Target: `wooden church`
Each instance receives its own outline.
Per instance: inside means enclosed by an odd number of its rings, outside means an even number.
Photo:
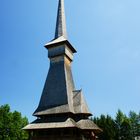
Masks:
[[[72,44],[68,41],[66,29],[65,13],[64,8],[64,0],[59,0],[57,19],[56,25],[55,38],[44,46],[48,51],[48,57],[50,60],[50,67],[41,97],[40,102],[37,108],[33,114],[38,118],[23,129],[28,131],[30,135],[30,140],[96,140],[96,135],[102,131],[102,130],[88,118],[93,115],[90,113],[82,92],[81,90],[76,90],[74,83],[71,69],[71,65],[73,60],[73,55],[76,51]]]

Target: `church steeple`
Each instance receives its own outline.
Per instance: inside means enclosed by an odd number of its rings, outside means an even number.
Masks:
[[[24,127],[24,130],[28,130],[31,136],[30,140],[52,140],[56,139],[67,140],[84,140],[91,139],[95,138],[95,133],[100,132],[100,128],[91,121],[88,117],[92,115],[89,110],[81,90],[76,90],[73,79],[71,67],[73,59],[73,56],[76,51],[67,39],[66,26],[64,7],[64,0],[59,0],[58,11],[56,26],[55,38],[44,46],[48,49],[48,56],[50,60],[50,65],[48,73],[44,87],[42,93],[39,104],[33,115],[37,117],[35,121]]]
[[[69,42],[66,37],[66,26],[64,8],[64,0],[59,0],[58,11],[56,27],[55,39],[48,43],[44,46],[48,49],[48,56],[50,60],[50,66],[48,74],[46,81],[40,101],[39,105],[37,109],[34,114],[36,116],[53,114],[55,113],[62,114],[67,112],[68,113],[81,113],[89,115],[91,115],[85,102],[82,95],[81,91],[79,91],[75,90],[75,89],[71,68],[71,63],[73,59],[73,55],[76,51]],[[78,100],[77,98],[79,98],[79,104],[77,106],[76,100]],[[82,103],[83,108],[79,107]]]
[[[64,0],[59,0],[58,10],[57,17],[56,26],[55,35],[55,39],[56,39],[62,36],[65,38],[67,38],[66,24],[65,13],[64,4]]]
[[[67,46],[70,50],[72,53],[76,53],[76,50],[75,49],[68,40],[67,36],[66,25],[65,11],[64,8],[65,10],[64,5],[64,0],[59,0],[58,8],[57,17],[55,32],[55,36],[53,40],[52,40],[46,44],[45,43],[45,47],[49,50],[49,49],[57,46],[60,45],[64,44],[67,45]],[[70,59],[72,60],[71,57]]]

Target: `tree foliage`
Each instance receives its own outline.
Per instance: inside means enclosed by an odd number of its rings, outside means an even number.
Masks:
[[[111,117],[112,116],[106,115],[108,116],[102,115],[101,114],[100,118],[94,118],[94,122],[101,128],[103,129],[103,134],[102,132],[99,136],[101,140],[114,140],[116,135],[116,125],[114,121]]]
[[[24,126],[28,124],[28,119],[26,117],[22,117],[20,113],[16,111],[12,112],[10,110],[10,106],[8,105],[3,105],[1,106],[0,107],[0,140],[27,140],[28,138],[28,134],[24,131],[22,129]]]
[[[100,117],[96,117],[92,120],[104,131],[100,134],[99,135],[99,139],[102,140],[135,140],[135,138],[140,136],[140,113],[138,114],[132,111],[131,110],[128,116],[127,116],[120,110],[118,110],[118,111],[115,118],[110,117],[112,116],[106,115],[101,115]]]

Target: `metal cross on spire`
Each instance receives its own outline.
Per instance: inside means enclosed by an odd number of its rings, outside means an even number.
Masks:
[[[59,0],[58,10],[57,17],[56,27],[55,34],[55,39],[56,39],[62,36],[67,39],[66,24],[65,14],[64,5],[64,0]]]

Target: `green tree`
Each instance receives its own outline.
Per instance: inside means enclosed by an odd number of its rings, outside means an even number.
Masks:
[[[115,121],[117,126],[117,133],[116,140],[134,140],[135,137],[134,137],[133,133],[135,125],[134,125],[136,114],[133,112],[130,113],[129,117],[126,116],[121,110],[118,110]],[[130,118],[131,115],[132,118]]]
[[[122,140],[123,134],[122,129],[123,125],[122,125],[126,117],[121,110],[117,110],[119,111],[117,112],[115,121],[116,125],[117,132],[116,133],[116,140]]]
[[[24,127],[24,126],[28,124],[28,121],[26,117],[22,117],[20,113],[16,111],[12,112],[10,110],[10,106],[8,105],[3,105],[1,106],[0,107],[0,140],[27,140],[28,138],[28,133],[21,129]]]
[[[115,140],[116,134],[116,125],[114,121],[111,117],[112,116],[106,115],[108,116],[102,115],[101,114],[100,118],[94,118],[94,122],[104,131],[99,135],[99,139],[102,140]]]
[[[133,139],[138,136],[140,136],[140,113],[138,114],[137,115],[134,111],[130,111],[129,116],[129,117],[131,124],[131,132],[133,136]]]
[[[135,140],[135,137],[139,137],[140,135],[140,113],[138,114],[132,111],[131,110],[128,116],[127,116],[120,110],[117,111],[116,116],[114,120],[111,116],[107,115],[108,116],[103,115],[99,116],[101,117],[94,117],[93,121],[104,131],[100,134],[99,135],[99,139],[102,140]]]
[[[131,132],[131,124],[129,119],[127,118],[125,118],[122,123],[121,126],[121,138],[120,136],[121,140],[133,140],[134,137],[133,136]]]

